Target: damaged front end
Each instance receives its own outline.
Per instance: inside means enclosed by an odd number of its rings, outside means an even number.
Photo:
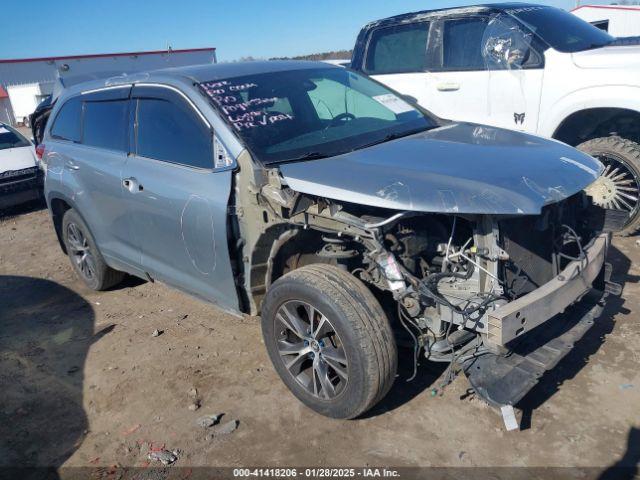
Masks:
[[[609,211],[593,206],[584,191],[545,206],[538,215],[433,213],[394,210],[329,199],[292,190],[278,168],[259,170],[250,168],[250,157],[245,153],[240,159],[232,201],[231,237],[243,239],[232,246],[238,287],[247,313],[259,314],[261,302],[271,283],[287,272],[311,263],[330,263],[345,269],[370,287],[387,312],[401,339],[408,339],[414,350],[416,366],[419,354],[432,361],[449,363],[445,381],[450,381],[456,373],[463,370],[477,394],[493,406],[514,405],[537,383],[540,376],[564,357],[600,314],[606,293],[619,293],[619,287],[610,282],[611,267],[605,261],[614,222]]]

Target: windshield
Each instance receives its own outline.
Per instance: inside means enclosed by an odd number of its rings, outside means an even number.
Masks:
[[[5,125],[0,124],[0,150],[12,148],[25,147],[30,145],[26,138],[19,133],[15,130]]]
[[[381,85],[363,76],[342,68],[316,68],[250,75],[202,83],[201,86],[221,115],[256,157],[266,164],[336,155],[384,141],[435,127],[435,121]]]
[[[614,40],[614,37],[572,14],[558,8],[542,6],[532,6],[505,10],[506,12],[514,16],[524,23],[545,42],[554,49],[564,53],[576,52],[605,46]]]

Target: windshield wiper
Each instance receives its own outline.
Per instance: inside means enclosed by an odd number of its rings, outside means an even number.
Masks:
[[[436,127],[419,127],[421,128],[400,132],[392,133],[388,134],[382,138],[375,141],[355,148],[351,151],[359,150],[383,143],[400,138],[426,131]]]
[[[337,154],[329,154],[316,151],[311,151],[313,152],[308,152],[298,157],[291,158],[280,160],[274,163],[287,163],[300,161],[311,160],[326,158]]]

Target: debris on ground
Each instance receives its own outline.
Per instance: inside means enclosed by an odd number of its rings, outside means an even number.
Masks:
[[[152,334],[152,337],[156,337],[160,336],[163,332],[162,330],[156,329],[155,329]]]
[[[220,425],[213,429],[213,432],[209,436],[210,439],[220,436],[230,434],[238,428],[239,422],[238,420],[233,420]]]
[[[634,387],[634,384],[627,383],[625,384],[620,384],[619,387],[621,390],[625,390],[630,389]]]
[[[195,400],[195,401],[191,403],[188,407],[189,410],[191,411],[195,411],[199,409],[201,405],[201,404],[200,400]]]
[[[193,398],[197,398],[198,394],[197,388],[193,387],[189,390],[188,395]]]
[[[223,414],[214,414],[212,415],[205,415],[200,417],[196,420],[196,424],[201,427],[203,428],[207,428],[212,426],[218,423]]]
[[[164,465],[170,465],[174,463],[178,458],[178,450],[171,451],[165,450],[161,450],[159,451],[153,451],[148,454],[148,459],[154,461],[160,461]]]
[[[128,429],[122,432],[123,437],[124,436],[127,436],[135,432],[139,429],[141,428],[141,424],[137,424],[135,425],[134,425]]]

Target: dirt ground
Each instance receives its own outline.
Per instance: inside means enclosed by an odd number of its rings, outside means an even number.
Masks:
[[[635,238],[616,239],[610,258],[614,265],[614,280],[625,284],[622,298],[610,300],[605,314],[552,373],[546,375],[520,405],[523,431],[506,433],[498,413],[467,393],[467,381],[461,377],[443,391],[439,388],[443,367],[422,362],[417,380],[405,383],[411,366],[406,355],[401,362],[401,371],[390,394],[364,418],[348,422],[324,418],[302,406],[287,390],[268,362],[257,318],[237,318],[165,286],[131,279],[108,292],[97,293],[85,289],[74,276],[68,260],[58,246],[47,211],[36,205],[11,212],[0,220],[0,465],[85,466],[99,471],[106,466],[147,466],[147,452],[163,447],[180,450],[175,466],[452,466],[526,466],[593,467],[594,476],[613,465],[636,465],[640,460],[640,288],[638,284],[640,250]],[[223,413],[223,422],[237,418],[240,427],[231,434],[215,436],[195,423],[201,415]],[[202,407],[192,411],[194,388]]]

